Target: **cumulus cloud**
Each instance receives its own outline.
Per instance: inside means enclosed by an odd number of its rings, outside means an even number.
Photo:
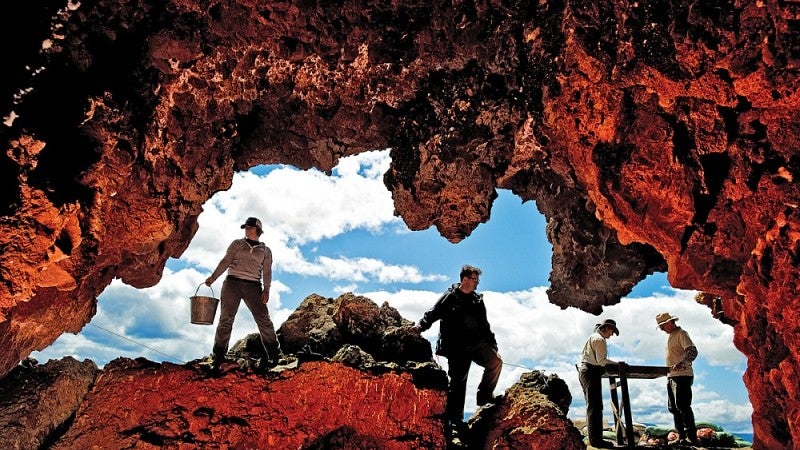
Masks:
[[[321,255],[311,259],[304,254],[301,246],[336,237],[353,230],[366,230],[373,233],[381,233],[389,229],[405,229],[402,221],[394,215],[394,206],[389,192],[383,184],[383,175],[388,169],[390,162],[389,151],[375,151],[342,158],[330,176],[316,170],[301,171],[288,166],[275,168],[262,175],[251,172],[237,173],[229,190],[218,193],[204,205],[204,211],[198,219],[200,228],[181,259],[206,271],[212,271],[229,243],[243,234],[239,226],[248,216],[260,217],[264,226],[264,235],[260,238],[272,249],[274,262],[273,269],[305,276],[323,276],[330,279],[355,283],[373,281],[384,284],[403,282],[410,283],[443,280],[443,275],[422,273],[414,266],[392,264],[372,258]]]

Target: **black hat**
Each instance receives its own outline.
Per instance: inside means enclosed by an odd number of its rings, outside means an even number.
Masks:
[[[610,326],[613,330],[614,334],[619,335],[620,333],[615,321],[612,319],[606,319],[601,323],[596,325],[596,328],[599,329],[605,326]]]
[[[246,227],[253,227],[257,228],[258,233],[263,233],[262,222],[257,218],[253,217],[249,217],[245,222],[246,223],[242,224],[240,228],[244,229]]]

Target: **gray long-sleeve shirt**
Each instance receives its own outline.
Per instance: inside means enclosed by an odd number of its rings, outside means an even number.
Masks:
[[[259,242],[255,245],[251,245],[245,238],[234,240],[229,246],[225,255],[220,262],[209,278],[213,282],[227,269],[229,275],[240,279],[258,282],[263,280],[263,288],[265,292],[269,292],[272,275],[272,254],[270,248],[266,246],[263,242]]]

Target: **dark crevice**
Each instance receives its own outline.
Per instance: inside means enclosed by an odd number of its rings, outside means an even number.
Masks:
[[[0,157],[0,217],[6,217],[15,215],[21,205],[21,191],[19,181],[19,166],[4,153]],[[3,138],[0,142],[7,142]]]
[[[46,437],[42,442],[38,448],[40,450],[45,450],[49,449],[65,435],[71,427],[76,417],[76,413],[72,413],[68,418],[53,429]]]
[[[73,240],[69,234],[66,230],[62,230],[55,242],[55,246],[63,253],[66,255],[71,255],[73,247]]]
[[[593,162],[600,168],[601,180],[601,187],[610,183],[612,189],[617,191],[620,187],[621,173],[621,169],[624,163],[628,161],[635,150],[635,146],[630,144],[612,144],[603,142],[599,142],[592,151]]]
[[[759,274],[764,281],[767,284],[773,281],[771,273],[773,265],[773,252],[771,247],[767,246],[763,251],[760,261],[759,268]]]
[[[166,445],[167,441],[164,436],[161,435],[150,430],[143,426],[139,426],[128,430],[124,430],[120,432],[121,435],[126,436],[137,436],[143,442],[160,447],[164,447]]]
[[[697,168],[697,164],[693,158],[696,148],[694,137],[688,128],[686,123],[678,121],[674,116],[668,115],[662,115],[662,118],[669,124],[672,130],[672,147],[673,157],[678,161],[692,169]]]
[[[697,231],[697,227],[693,225],[684,227],[684,231],[681,238],[680,243],[680,247],[682,253],[687,249],[689,241],[694,233]]]
[[[249,427],[249,423],[246,419],[239,417],[232,416],[228,416],[220,419],[218,423],[221,425],[235,425],[243,427]]]
[[[699,159],[702,167],[704,189],[700,192],[694,191],[695,214],[693,218],[693,223],[698,224],[705,224],[712,210],[716,204],[720,193],[729,174],[731,163],[729,156],[725,153],[712,153],[710,154],[700,155]]]

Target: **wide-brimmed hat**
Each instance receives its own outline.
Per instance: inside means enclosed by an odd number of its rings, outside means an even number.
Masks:
[[[599,329],[605,326],[610,326],[613,330],[614,334],[619,335],[620,333],[615,321],[615,320],[611,319],[607,319],[602,322],[603,323],[597,324],[596,323],[596,328]]]
[[[657,327],[659,327],[664,324],[671,321],[675,321],[679,319],[678,317],[674,316],[673,317],[670,313],[664,312],[663,313],[659,313],[656,317]]]
[[[242,224],[240,228],[244,229],[246,227],[255,227],[259,233],[263,233],[262,222],[257,218],[253,217],[249,217],[245,222],[246,223]]]

